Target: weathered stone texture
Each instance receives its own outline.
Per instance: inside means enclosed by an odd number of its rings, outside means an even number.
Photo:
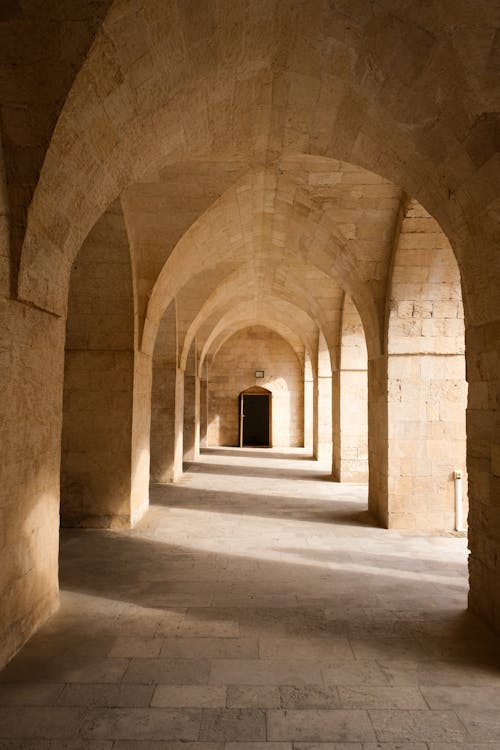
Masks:
[[[0,363],[2,402],[2,418],[0,422],[0,442],[2,449],[0,496],[0,546],[2,563],[0,567],[0,598],[2,615],[0,619],[0,664],[4,664],[36,629],[58,606],[59,471],[62,391],[64,322],[58,318],[14,301],[0,300],[2,341]]]

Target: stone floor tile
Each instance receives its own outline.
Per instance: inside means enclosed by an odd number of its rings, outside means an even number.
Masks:
[[[426,686],[421,688],[422,695],[431,709],[469,709],[469,708],[490,710],[495,709],[500,712],[500,687],[482,686]]]
[[[126,659],[102,659],[84,664],[71,665],[71,660],[65,657],[64,660],[53,662],[47,666],[45,674],[45,679],[52,682],[99,683],[118,683],[122,678],[130,662]]]
[[[360,685],[355,687],[341,686],[338,687],[341,705],[346,708],[353,708],[420,709],[426,709],[427,705],[418,689],[414,687],[409,687],[401,686],[395,687],[373,686],[364,686]]]
[[[463,742],[467,737],[462,724],[454,713],[450,711],[417,711],[372,709],[369,713],[378,739],[383,742],[414,741],[430,742],[434,741],[446,741],[458,744]]]
[[[111,750],[113,743],[111,740],[98,740],[76,739],[70,740],[53,740],[50,744],[50,750]]]
[[[224,742],[216,743],[192,741],[157,741],[151,740],[147,741],[125,740],[118,740],[113,743],[113,750],[224,750]]]
[[[217,686],[207,685],[157,685],[150,705],[157,707],[168,707],[177,708],[188,707],[211,708],[224,708],[226,705],[226,688]]]
[[[350,642],[356,659],[376,659],[380,661],[400,661],[405,659],[420,660],[429,660],[429,652],[424,643],[415,639],[396,637],[389,638],[366,638],[362,640],[350,637]]]
[[[354,661],[356,662],[340,663],[333,665],[323,666],[322,673],[325,684],[330,685],[364,685],[389,686],[389,679],[380,666],[374,661]]]
[[[208,680],[210,669],[210,664],[209,660],[171,659],[162,658],[154,659],[139,659],[132,659],[123,677],[123,681],[128,683],[147,684],[205,684]]]
[[[268,737],[272,740],[312,741],[317,742],[349,741],[356,742],[376,739],[366,711],[337,709],[330,710],[318,709],[305,709],[303,710],[271,710],[267,712],[267,719]]]
[[[175,628],[171,629],[168,624],[160,623],[158,634],[162,634],[166,636],[177,635],[183,637],[202,637],[229,638],[238,637],[240,633],[239,623],[234,621],[218,620],[214,618],[212,609],[192,607],[187,610],[186,616],[183,621],[177,624]]]
[[[474,708],[466,709],[461,708],[456,710],[459,717],[474,740],[485,740],[500,741],[500,711],[496,708],[484,710]]]
[[[287,659],[292,652],[294,659],[304,659],[319,660],[324,659],[330,661],[335,660],[346,661],[354,658],[350,644],[347,638],[317,638],[313,639],[306,634],[301,638],[288,638],[262,637],[259,642],[260,657],[268,659]]]
[[[307,685],[302,687],[298,687],[284,686],[280,688],[281,700],[281,704],[282,708],[287,709],[317,708],[340,708],[339,694],[337,688],[314,685]]]
[[[483,686],[500,687],[500,672],[495,669],[472,664],[456,663],[452,661],[444,662],[438,661],[416,662],[412,660],[390,662],[380,662],[380,666],[390,685],[402,685],[427,687],[432,686]]]
[[[144,707],[149,706],[154,690],[153,686],[125,684],[117,685],[91,684],[68,684],[65,688],[58,701],[58,705],[73,706],[104,707]]]
[[[203,709],[199,739],[207,741],[261,741],[266,739],[266,718],[264,710],[254,709]]]
[[[0,706],[24,705],[25,706],[44,706],[54,705],[64,689],[64,684],[59,684],[43,683],[39,684],[33,683],[8,683],[6,684],[0,684]]]
[[[224,750],[224,743],[243,750],[261,750],[263,743],[278,750],[330,750],[425,750],[492,750],[500,750],[495,717],[488,712],[497,711],[500,669],[493,656],[500,651],[500,641],[464,611],[466,598],[466,540],[383,530],[358,522],[367,500],[364,488],[319,481],[318,464],[300,457],[301,481],[297,481],[295,458],[277,458],[275,452],[229,450],[224,457],[205,452],[178,485],[154,487],[152,508],[135,529],[119,532],[68,530],[61,531],[61,608],[0,675],[0,706],[17,710],[12,736],[0,738],[0,744],[13,743],[12,750],[107,750],[113,741],[113,750]],[[280,739],[228,738],[223,719],[212,724],[222,738],[214,742],[203,740],[193,730],[207,695],[222,695],[225,688],[227,710],[266,710],[298,720],[300,732],[319,731],[319,735]],[[97,722],[96,735],[68,734],[57,713],[49,720],[25,712],[53,705],[60,710],[77,711]],[[387,734],[358,737],[365,720],[339,728],[343,714],[365,716],[367,711],[395,717],[378,723]],[[199,689],[197,704],[190,708],[150,707],[150,698],[184,702]],[[175,740],[170,730],[181,722],[192,740]],[[34,723],[49,734],[22,737]],[[457,712],[469,721],[472,737],[464,729]],[[427,703],[413,703],[420,689]],[[345,705],[337,704],[337,689]]]
[[[225,750],[292,750],[292,743],[284,742],[225,742]]]
[[[440,743],[428,743],[429,750],[500,750],[500,741],[496,742],[482,742],[466,741],[458,746],[455,744],[438,742]]]
[[[263,659],[255,660],[233,659],[213,660],[210,675],[210,684],[217,684],[279,685],[294,684],[300,685],[314,684],[321,680],[321,665],[299,660],[279,660]]]
[[[161,656],[166,657],[197,658],[254,658],[258,656],[259,646],[256,638],[217,638],[211,637],[199,638],[193,637],[189,638],[178,637],[164,639],[161,651]]]
[[[201,715],[201,710],[171,710],[154,708],[144,709],[135,708],[123,709],[113,708],[109,709],[97,708],[88,710],[81,729],[81,735],[86,739],[102,739],[161,740],[165,739],[174,740],[197,740],[199,732]]]
[[[0,707],[0,738],[29,738],[50,738],[72,738],[77,734],[82,721],[83,713],[78,709],[62,707],[16,707]]]
[[[252,686],[238,686],[232,685],[227,687],[227,708],[281,708],[281,701],[280,692],[277,686],[264,686],[260,685]]]
[[[121,637],[116,639],[115,643],[110,650],[108,656],[112,657],[143,658],[155,657],[160,656],[161,648],[164,640],[160,638]]]

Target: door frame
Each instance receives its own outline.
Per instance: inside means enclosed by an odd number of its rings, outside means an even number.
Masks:
[[[246,395],[253,396],[267,397],[268,399],[269,424],[268,428],[269,440],[268,445],[255,446],[255,447],[272,448],[272,392],[265,388],[258,386],[252,386],[240,392],[238,401],[239,407],[239,446],[240,448],[244,447],[243,442],[243,431],[244,409],[244,399]]]

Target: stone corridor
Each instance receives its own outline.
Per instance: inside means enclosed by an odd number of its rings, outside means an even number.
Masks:
[[[491,750],[500,748],[500,642],[466,611],[466,539],[391,531],[374,527],[367,515],[366,486],[332,484],[323,465],[310,461],[303,451],[219,449],[206,449],[177,485],[152,485],[150,511],[132,531],[64,530],[61,539],[61,608],[0,674],[0,750],[84,750],[262,749],[264,742],[277,750],[376,750]]]

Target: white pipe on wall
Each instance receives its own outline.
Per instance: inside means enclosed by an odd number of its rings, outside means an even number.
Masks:
[[[455,508],[455,530],[460,532],[464,530],[463,526],[462,507],[463,498],[462,483],[462,472],[459,470],[455,470],[454,473]]]

